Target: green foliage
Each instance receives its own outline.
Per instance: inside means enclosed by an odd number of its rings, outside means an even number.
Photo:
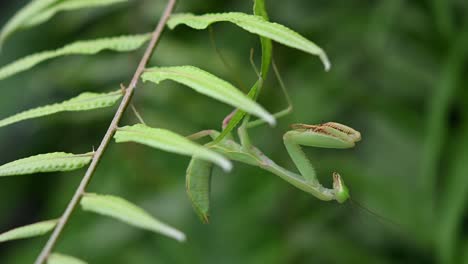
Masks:
[[[203,161],[193,158],[188,166],[186,176],[186,185],[187,193],[195,211],[204,223],[209,223],[210,200],[211,184],[212,164],[208,162]],[[272,58],[272,41],[268,38],[260,37],[262,49],[262,57],[261,74],[260,78],[253,86],[250,90],[247,96],[255,100],[258,96],[268,73]],[[213,143],[218,144],[233,130],[246,114],[246,113],[238,108],[223,130],[215,139]],[[268,15],[263,0],[254,0],[254,14],[262,17],[268,22]],[[253,164],[257,163],[256,157],[248,153],[243,153],[242,148],[240,147],[236,150],[240,153],[236,157],[248,164]],[[236,151],[229,150],[223,152],[235,155]]]
[[[281,142],[281,137],[291,123],[300,122],[312,124],[332,120],[349,123],[364,133],[365,140],[354,149],[343,151],[303,148],[314,166],[319,180],[330,186],[333,172],[338,170],[349,187],[354,200],[396,224],[381,220],[352,204],[323,203],[271,176],[272,172],[259,169],[265,162],[239,143],[234,128],[254,126],[239,108],[221,135],[218,144],[206,147],[239,162],[228,176],[213,170],[211,187],[208,169],[194,170],[193,159],[187,171],[189,201],[183,195],[183,165],[187,158],[112,143],[104,154],[89,187],[98,192],[117,193],[143,201],[140,205],[186,231],[190,242],[180,246],[172,240],[134,232],[106,219],[90,218],[90,214],[74,213],[56,245],[58,249],[96,263],[227,263],[401,263],[468,263],[466,226],[468,109],[466,105],[467,92],[464,88],[467,67],[465,33],[468,2],[435,0],[422,4],[418,1],[385,0],[381,1],[256,1],[253,14],[284,24],[322,46],[333,60],[332,74],[323,74],[313,57],[275,45],[275,61],[282,70],[294,104],[294,113],[279,120],[276,128],[260,127],[250,130],[251,144],[286,168],[295,169]],[[197,34],[187,28],[164,33],[150,65],[195,65],[229,81],[255,99],[271,112],[281,109],[284,101],[277,88],[277,82],[263,73],[264,47],[262,38],[262,72],[255,77],[247,59],[249,49],[254,48],[256,61],[260,56],[257,40],[229,23],[215,24],[216,51],[212,50],[205,33]],[[0,100],[2,118],[23,110],[19,105],[33,107],[62,98],[71,98],[84,91],[103,92],[102,88],[128,82],[136,67],[137,55],[111,55],[91,57],[74,57],[50,62],[26,74],[0,82],[2,93]],[[143,32],[154,27],[163,1],[129,1],[125,8],[113,8],[97,12],[68,13],[58,16],[44,27],[8,39],[8,46],[0,56],[2,65],[32,52],[55,48],[50,43],[69,43],[75,40],[115,35],[121,32]],[[46,127],[27,122],[3,131],[0,135],[4,161],[23,153],[43,153],[55,149],[79,149],[95,147],[111,118],[107,110],[61,116]],[[139,84],[132,101],[147,123],[187,133],[218,127],[227,110],[214,102],[180,89],[148,90]],[[2,230],[21,221],[28,222],[62,212],[79,179],[66,177],[54,179],[42,177],[4,177],[0,189]],[[220,12],[232,10],[251,11],[251,1],[178,1],[178,12]],[[2,249],[0,263],[33,263],[42,240],[12,242]],[[0,13],[6,22],[19,1],[0,3]],[[190,200],[210,221],[210,226],[203,226],[189,209]],[[50,1],[36,10],[46,10],[78,1]],[[284,178],[296,187],[307,186],[298,173],[294,178]],[[119,126],[130,124],[136,118],[127,111]],[[27,15],[24,21],[33,21],[42,16]],[[216,54],[220,54],[228,67],[223,67]],[[48,2],[36,0],[30,6]]]
[[[149,34],[142,34],[140,35],[123,36],[74,42],[56,50],[46,51],[30,55],[20,59],[0,68],[0,80],[11,76],[29,69],[42,62],[57,57],[69,55],[92,55],[104,50],[111,50],[121,52],[126,52],[135,50],[142,46],[145,42],[149,40],[150,36]]]
[[[260,37],[261,45],[262,49],[262,53],[261,76],[265,81],[269,70],[272,59],[272,51],[273,47],[271,39],[267,37]],[[262,17],[265,21],[269,21],[269,19],[267,11],[265,6],[265,2],[262,0],[254,0],[254,5],[253,12],[254,10],[254,15]]]
[[[199,15],[199,16],[191,14],[173,14],[168,22],[168,26],[172,29],[181,24],[184,24],[195,29],[205,29],[212,23],[225,21],[233,23],[249,32],[268,38],[287,46],[298,49],[311,54],[319,56],[326,70],[328,71],[331,65],[324,51],[318,46],[294,31],[280,24],[267,21],[264,17],[236,12],[231,12],[227,13],[211,14]]]
[[[5,24],[0,33],[0,48],[8,37],[17,30],[35,26],[48,20],[58,12],[68,10],[73,10],[77,9],[104,6],[126,1],[128,0],[33,0],[19,11]]]
[[[120,99],[122,95],[122,91],[118,90],[113,92],[107,93],[96,93],[86,92],[79,95],[78,96],[60,103],[53,104],[40,107],[28,110],[1,120],[0,121],[0,127],[6,126],[15,123],[25,120],[30,119],[41,117],[61,112],[70,111],[83,111],[90,110],[112,106]]]
[[[272,59],[272,52],[273,46],[272,42],[269,38],[261,37],[260,38],[262,50],[262,60],[260,77],[261,79],[257,81],[249,91],[248,96],[250,98],[256,99],[259,95],[262,87],[267,77]],[[234,115],[223,130],[219,136],[215,139],[215,143],[218,143],[230,133],[238,124],[244,117],[246,113],[238,108]],[[260,16],[267,21],[269,20],[265,4],[263,0],[254,0],[254,15]],[[250,118],[246,118],[247,123]]]
[[[208,223],[209,221],[210,198],[211,180],[211,175],[213,167],[212,163],[196,158],[192,158],[188,166],[186,174],[186,189],[187,193],[196,212],[204,223]]]
[[[60,1],[61,0],[36,0],[32,1],[15,14],[5,25],[2,29],[0,36],[0,48],[5,40],[5,39],[15,31],[21,27],[30,17],[32,17],[48,6]]]
[[[186,138],[171,131],[163,129],[149,127],[141,124],[131,126],[126,126],[118,129],[114,137],[117,143],[126,142],[135,142],[166,151],[183,155],[192,156],[212,162],[216,164],[228,172],[232,166],[228,160],[219,154],[195,143]]]
[[[130,225],[165,235],[181,242],[186,240],[185,234],[170,226],[156,219],[142,209],[122,198],[109,195],[85,194],[81,201],[82,210],[93,212],[120,220]]]
[[[57,13],[63,11],[69,11],[86,8],[101,7],[124,2],[128,2],[128,0],[66,0],[60,1],[54,4],[49,6],[33,16],[29,17],[24,23],[21,27],[32,27],[43,23],[48,20],[52,17]]]
[[[54,152],[56,153],[41,154],[13,161],[0,166],[0,176],[8,176],[30,174],[41,172],[69,171],[78,169],[83,167],[89,163],[93,157],[93,153],[81,154],[73,154],[61,152]]]
[[[39,236],[46,234],[52,230],[55,226],[58,220],[55,219],[53,220],[44,221],[24,226],[15,228],[9,231],[0,234],[0,242],[4,242],[12,240],[22,239],[34,237]]]
[[[231,84],[201,69],[191,66],[178,66],[174,67],[157,67],[148,69],[142,76],[143,81],[150,81],[157,84],[162,81],[169,79],[186,85],[198,92],[238,108],[255,115],[263,119],[270,124],[275,124],[275,118],[262,107],[250,99]]]
[[[61,254],[59,253],[53,253],[48,257],[47,262],[47,264],[86,264],[88,263],[75,257],[70,256]]]

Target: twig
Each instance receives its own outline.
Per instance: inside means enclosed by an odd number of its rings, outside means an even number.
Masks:
[[[145,125],[146,125],[146,124],[140,113],[139,113],[133,103],[131,103],[130,106],[133,112],[139,121],[141,123]]]
[[[153,33],[149,44],[128,87],[125,90],[125,94],[113,118],[107,131],[93,157],[92,161],[74,194],[57,224],[52,234],[34,264],[43,264],[46,260],[54,247],[62,231],[85,192],[85,190],[91,179],[103,154],[107,147],[122,117],[130,102],[137,84],[159,40],[167,21],[173,10],[176,0],[169,0],[169,1],[157,26]]]

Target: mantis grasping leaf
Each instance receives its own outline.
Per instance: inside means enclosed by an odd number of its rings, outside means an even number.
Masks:
[[[280,166],[268,157],[257,148],[251,145],[245,146],[236,142],[232,136],[224,138],[221,142],[215,143],[211,142],[205,145],[230,159],[259,167],[272,173],[280,177],[296,187],[315,196],[321,200],[328,201],[335,200],[341,203],[345,202],[349,197],[349,192],[340,175],[334,171],[333,176],[333,188],[327,188],[321,185],[317,178],[314,168],[301,149],[301,145],[325,148],[334,148],[339,149],[352,148],[362,138],[359,132],[349,127],[338,123],[330,122],[318,125],[294,124],[291,130],[285,133],[283,137],[284,143],[288,152],[299,171],[301,175],[288,170]],[[209,204],[209,192],[211,168],[211,163],[193,158],[187,170],[187,190],[195,209],[204,222],[208,222]],[[204,130],[188,137],[195,139],[205,136],[209,136],[214,140],[220,133],[214,130]],[[241,141],[244,136],[245,131],[239,134]]]
[[[339,173],[333,172],[333,188],[327,188],[321,185],[316,176],[316,172],[302,150],[300,145],[327,148],[334,148],[341,149],[353,147],[361,138],[360,132],[339,123],[330,122],[318,125],[297,124],[292,126],[292,130],[285,133],[283,137],[284,143],[291,158],[299,170],[300,174],[292,172],[278,165],[257,148],[251,144],[248,134],[247,129],[265,123],[261,120],[250,121],[250,116],[237,109],[223,121],[223,133],[213,130],[204,130],[188,137],[192,139],[197,139],[208,135],[214,140],[205,145],[230,159],[262,168],[280,177],[296,187],[315,196],[319,199],[326,201],[335,200],[343,204],[349,197],[349,193]],[[193,157],[187,169],[186,185],[188,194],[197,213],[204,222],[209,222],[209,198],[212,163],[202,160]],[[269,38],[261,37],[262,55],[261,72],[257,69],[253,60],[253,49],[250,57],[252,65],[259,78],[250,91],[248,96],[256,101],[271,64],[288,103],[288,108],[273,115],[277,118],[289,113],[292,109],[290,100],[278,71],[272,58],[272,43]],[[268,21],[264,0],[254,0],[254,14]],[[238,132],[240,143],[235,141],[230,132],[242,120]]]

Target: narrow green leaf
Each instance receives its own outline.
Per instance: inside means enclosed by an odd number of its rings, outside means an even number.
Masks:
[[[6,176],[30,174],[41,172],[69,171],[81,168],[90,162],[94,153],[78,154],[73,154],[61,152],[56,152],[54,153],[42,154],[29,157],[10,162],[0,166],[0,176]]]
[[[187,169],[186,178],[186,190],[194,209],[204,223],[209,223],[210,195],[211,175],[213,164],[209,162],[195,158],[192,158],[189,165]]]
[[[272,58],[272,41],[268,38],[264,37],[260,37],[262,50],[262,54],[261,75],[264,81],[265,80],[269,70]],[[254,15],[262,17],[265,21],[269,21],[269,19],[264,0],[254,0],[254,8],[253,6]]]
[[[48,20],[52,17],[57,13],[61,11],[68,11],[86,8],[91,8],[111,5],[123,2],[127,2],[129,0],[66,0],[57,3],[46,8],[37,13],[26,20],[21,26],[23,28],[32,27],[42,23]]]
[[[142,76],[143,81],[151,81],[157,84],[162,81],[169,79],[186,85],[198,92],[243,110],[259,117],[274,126],[276,119],[257,103],[249,98],[231,84],[201,69],[191,66],[177,66],[175,67],[157,67],[148,69]]]
[[[265,20],[269,20],[268,14],[266,10],[265,1],[263,0],[253,0],[254,3],[253,8],[254,15],[260,16],[264,18]]]
[[[247,96],[255,100],[257,99],[263,86],[263,80],[265,80],[269,71],[272,59],[272,51],[273,47],[272,42],[269,38],[261,37],[260,38],[262,50],[262,55],[261,74],[262,80],[258,80],[251,88]],[[213,142],[218,143],[223,139],[236,127],[246,114],[244,111],[238,109],[221,133]],[[268,15],[266,9],[264,0],[254,0],[254,5],[253,10],[255,15],[263,17],[267,21],[269,20]]]
[[[214,141],[214,143],[218,143],[228,135],[239,123],[244,117],[247,114],[243,111],[238,109],[233,116],[221,133]],[[263,81],[257,81],[254,85],[250,90],[247,96],[250,98],[254,98],[258,90],[258,86],[263,84],[260,83]]]
[[[142,209],[122,198],[109,195],[85,194],[81,201],[82,210],[93,212],[118,219],[128,224],[141,228],[159,233],[180,241],[185,241],[185,234],[166,224],[154,218]]]
[[[24,22],[28,20],[31,17],[38,13],[45,8],[57,2],[62,0],[33,0],[14,15],[5,25],[2,29],[0,33],[0,49],[7,37],[22,26]]]
[[[228,172],[232,167],[232,163],[221,155],[186,138],[171,131],[163,129],[149,127],[141,124],[130,126],[126,126],[118,129],[114,136],[117,143],[124,142],[135,142],[166,151],[183,155],[192,156],[205,160],[213,162]]]
[[[106,93],[95,93],[87,92],[83,93],[78,96],[63,102],[44,106],[28,110],[1,120],[0,121],[0,127],[6,126],[15,123],[25,120],[35,118],[41,117],[61,112],[70,111],[83,111],[107,107],[114,105],[122,96],[122,92],[119,90],[114,92]]]
[[[33,0],[14,15],[6,24],[2,29],[0,33],[0,47],[9,36],[16,31],[22,29],[38,25],[48,20],[57,13],[61,11],[75,10],[78,9],[104,6],[129,1],[127,0]]]
[[[29,69],[38,64],[44,61],[61,56],[82,54],[83,55],[89,55],[97,53],[104,50],[111,50],[121,52],[126,52],[135,50],[142,46],[150,38],[150,34],[143,34],[141,35],[135,35],[106,38],[74,42],[56,50],[46,51],[30,55],[9,64],[1,68],[0,69],[0,80]]]
[[[267,21],[263,17],[259,16],[236,12],[231,12],[229,13],[207,14],[197,16],[189,13],[172,15],[168,22],[168,26],[172,29],[180,24],[184,24],[195,29],[205,29],[212,23],[225,21],[233,23],[249,32],[271,39],[277,42],[290,47],[301,50],[308,53],[319,56],[327,72],[330,68],[330,63],[324,51],[318,46],[309,40],[305,38],[296,32],[280,24]]]
[[[52,253],[47,259],[47,264],[86,264],[88,263],[75,257],[70,256],[61,254],[59,253]]]
[[[49,232],[54,228],[58,221],[59,220],[47,220],[49,221],[44,221],[16,228],[6,232],[0,234],[0,242],[5,242],[7,241],[21,239],[34,237],[43,235]]]

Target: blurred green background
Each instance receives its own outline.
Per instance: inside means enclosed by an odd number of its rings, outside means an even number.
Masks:
[[[292,123],[317,123],[335,121],[352,126],[362,133],[363,140],[352,150],[305,149],[323,182],[329,186],[333,170],[341,173],[355,200],[391,221],[379,218],[350,203],[322,202],[261,169],[236,163],[235,169],[228,175],[216,168],[213,175],[211,225],[204,225],[198,220],[185,194],[184,174],[189,158],[168,154],[136,144],[110,145],[88,191],[122,196],[140,205],[159,218],[186,232],[189,241],[182,244],[158,235],[136,229],[110,219],[77,210],[61,238],[56,251],[77,256],[92,263],[468,263],[468,90],[464,88],[468,80],[468,2],[464,0],[403,1],[399,0],[364,1],[269,1],[267,5],[271,20],[287,25],[324,48],[333,63],[332,70],[326,74],[317,58],[276,44],[274,55],[292,99],[295,112],[281,120],[275,128],[261,127],[250,131],[254,143],[282,166],[296,170],[282,143],[282,135]],[[141,50],[130,54],[102,53],[93,57],[75,56],[57,59],[1,82],[0,116],[4,117],[24,109],[63,100],[84,91],[110,91],[129,81],[142,54]],[[144,0],[99,9],[62,13],[37,28],[19,32],[9,39],[0,56],[1,65],[30,53],[58,47],[75,40],[152,31],[166,1]],[[260,51],[258,38],[230,24],[220,23],[212,27],[217,46],[231,66],[225,67],[211,44],[209,31],[197,31],[182,27],[166,32],[152,59],[151,65],[194,65],[207,70],[247,90],[257,79],[249,63],[250,48]],[[98,145],[116,108],[83,113],[68,113],[21,123],[0,130],[0,163],[36,154],[57,151],[83,153]],[[18,226],[59,216],[71,197],[84,171],[0,178],[0,232]],[[172,82],[166,82],[161,85],[139,85],[134,102],[149,126],[167,128],[186,135],[200,130],[220,127],[221,119],[231,111],[229,107]],[[43,237],[0,244],[0,263],[32,263],[47,239]],[[176,11],[198,13],[234,11],[251,12],[252,1],[180,0]],[[270,111],[280,110],[287,105],[277,83],[271,73],[259,101]],[[2,25],[27,1],[3,1],[0,5],[0,21]],[[129,111],[122,124],[137,123],[136,119]]]

